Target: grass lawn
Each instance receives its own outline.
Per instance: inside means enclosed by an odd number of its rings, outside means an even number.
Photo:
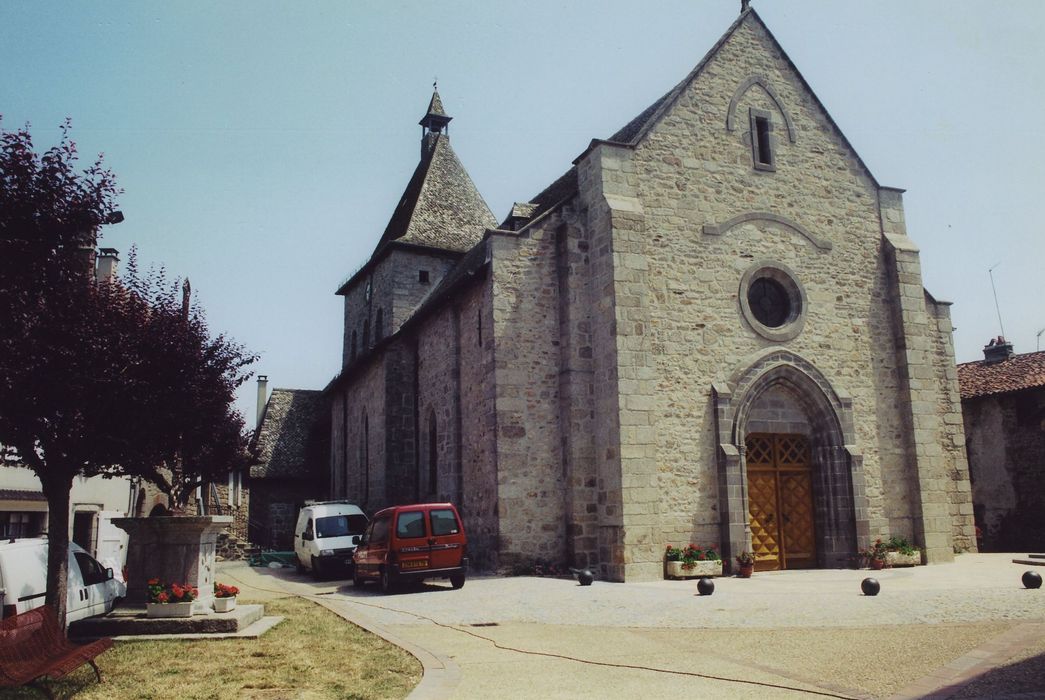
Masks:
[[[338,698],[404,698],[421,679],[421,666],[413,656],[350,623],[317,604],[304,599],[290,597],[265,601],[266,615],[284,615],[284,621],[258,639],[139,641],[119,642],[97,659],[105,682],[97,684],[92,668],[85,666],[64,679],[50,684],[57,698],[75,698],[84,700],[145,699],[255,698],[268,700]],[[14,691],[5,688],[0,694],[4,697],[41,699],[45,695],[31,688]]]

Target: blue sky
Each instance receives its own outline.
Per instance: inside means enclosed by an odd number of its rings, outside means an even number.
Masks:
[[[0,113],[8,130],[29,122],[40,150],[56,142],[60,122],[69,115],[85,165],[100,151],[119,179],[126,222],[106,230],[102,244],[124,252],[136,244],[142,264],[164,264],[173,275],[188,276],[214,330],[226,332],[263,357],[255,368],[275,386],[321,389],[340,367],[342,320],[336,289],[370,254],[418,160],[421,118],[437,76],[455,149],[498,219],[518,200],[526,200],[564,171],[592,138],[609,136],[684,76],[737,16],[740,0],[681,0],[670,2],[300,2],[28,2],[0,1]],[[1033,351],[1045,320],[1041,275],[1045,238],[1036,207],[1045,192],[1045,2],[955,0],[752,0],[761,15],[881,184],[904,188],[909,235],[921,246],[924,282],[934,296],[952,301],[957,361],[980,359],[980,347],[1000,330],[987,270],[993,264],[1004,329],[1018,352]],[[239,404],[253,420],[253,387],[247,386]]]

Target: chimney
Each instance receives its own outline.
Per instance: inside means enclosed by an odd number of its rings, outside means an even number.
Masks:
[[[999,336],[994,338],[983,348],[984,360],[987,364],[992,364],[1004,361],[1011,358],[1014,354],[1013,345],[1005,340],[1004,336]]]
[[[96,282],[101,283],[115,281],[117,272],[118,258],[118,251],[113,248],[100,248],[96,258],[95,274]]]
[[[267,400],[267,375],[259,375],[257,381],[257,426],[259,429],[264,412]]]

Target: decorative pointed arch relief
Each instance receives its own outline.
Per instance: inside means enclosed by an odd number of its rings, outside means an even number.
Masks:
[[[736,112],[740,100],[749,89],[755,85],[760,86],[770,97],[783,117],[788,134],[788,138],[791,143],[796,143],[796,132],[792,118],[776,92],[765,77],[760,75],[751,75],[740,84],[730,102],[727,114],[726,127],[729,132],[736,131]]]
[[[734,217],[720,224],[705,224],[702,231],[706,235],[722,235],[739,225],[751,221],[767,221],[777,224],[802,236],[820,250],[829,251],[834,247],[831,242],[815,235],[802,225],[785,217],[768,212],[748,212]]]

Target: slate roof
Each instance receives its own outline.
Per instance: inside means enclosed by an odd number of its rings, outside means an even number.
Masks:
[[[251,467],[251,478],[267,478],[308,477],[325,467],[324,452],[326,436],[325,431],[329,426],[321,391],[274,388],[270,394],[255,441],[260,462]]]
[[[0,500],[36,501],[42,501],[46,503],[47,499],[41,491],[30,491],[14,489],[0,489]]]
[[[1003,361],[991,363],[980,361],[959,364],[957,368],[961,399],[967,399],[1014,392],[1032,388],[1045,387],[1045,351],[1015,355]]]
[[[422,157],[401,198],[378,244],[375,254],[392,241],[397,241],[461,252],[465,252],[480,241],[485,230],[496,226],[496,220],[451,147],[448,135],[441,133],[429,133],[425,138]]]

